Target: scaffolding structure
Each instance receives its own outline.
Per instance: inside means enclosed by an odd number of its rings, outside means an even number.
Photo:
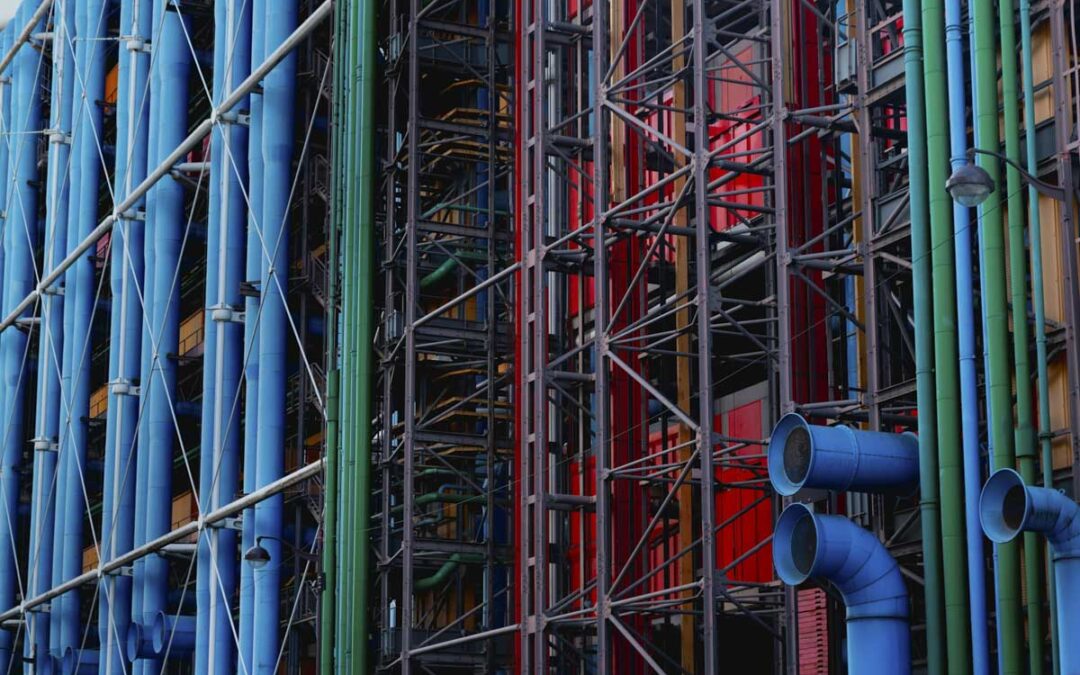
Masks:
[[[877,0],[25,0],[0,37],[0,673],[189,673],[590,673],[843,672],[844,606],[833,593],[781,584],[772,566],[773,522],[790,501],[771,490],[764,448],[779,416],[796,412],[812,423],[940,437],[918,383],[935,385],[934,363],[915,359],[932,338],[916,296],[920,269],[936,282],[953,274],[950,232],[920,257],[915,227],[931,227],[914,202],[908,83],[912,8],[939,4]],[[1080,20],[1074,0],[1040,0],[1020,10],[1035,48],[1030,172],[1045,192],[1023,191],[1044,225],[1025,241],[1045,258],[1045,308],[1012,259],[1000,276],[1024,281],[1005,304],[1005,368],[1025,327],[1035,336],[1040,420],[1020,461],[1047,486],[1080,496],[1080,264],[1077,255],[1080,92]],[[942,626],[968,593],[934,616],[923,589],[961,578],[964,561],[927,566],[925,517],[954,514],[944,538],[963,539],[961,449],[948,447],[932,478],[957,484],[947,498],[808,491],[796,497],[875,533],[899,564],[911,598],[912,667],[937,675],[967,629]],[[1017,545],[1014,607],[997,610],[988,656],[1024,643]],[[989,403],[977,413],[976,472],[1000,460],[986,447],[996,430]],[[1025,577],[1027,616],[1051,616],[1038,574]],[[955,378],[929,393],[941,415],[959,414]],[[1033,629],[1026,647],[1048,671],[1052,630]],[[989,364],[973,364],[976,390],[991,380]],[[971,327],[990,323],[979,294]],[[944,292],[940,320],[960,314]],[[964,66],[952,84],[972,92]],[[976,338],[977,355],[1000,335]],[[979,255],[973,272],[995,275]]]

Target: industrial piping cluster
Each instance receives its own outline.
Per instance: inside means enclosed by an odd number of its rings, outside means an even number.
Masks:
[[[34,673],[155,673],[183,661],[204,673],[275,673],[281,652],[284,540],[283,490],[321,469],[321,461],[287,474],[285,464],[286,378],[289,372],[290,213],[295,186],[297,47],[330,14],[330,3],[315,7],[300,24],[300,2],[214,2],[212,57],[193,45],[193,6],[174,0],[25,0],[0,36],[4,57],[0,196],[4,217],[0,402],[4,421],[0,558],[0,670]],[[207,246],[201,400],[185,401],[178,387],[183,293],[180,278],[203,238]],[[199,456],[197,517],[185,528],[176,523],[173,478],[179,461],[188,475]],[[103,436],[98,436],[91,409],[95,339],[109,344]],[[179,420],[201,417],[197,455]],[[190,105],[197,87],[205,88],[207,116]],[[199,203],[206,204],[206,223],[192,223]],[[100,486],[100,520],[90,503]],[[194,592],[175,577],[186,568]],[[212,83],[201,77],[212,66]]]

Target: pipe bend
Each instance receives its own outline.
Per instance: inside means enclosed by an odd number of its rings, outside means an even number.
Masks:
[[[785,509],[777,523],[773,546],[775,566],[781,579],[789,585],[797,585],[811,578],[824,579],[832,583],[843,596],[849,621],[863,619],[907,619],[909,615],[908,592],[896,562],[875,535],[842,516],[816,514],[806,504],[796,503]]]
[[[1080,558],[1080,505],[1057,490],[1035,486],[1027,486],[1015,470],[1006,468],[995,472],[984,486],[980,499],[980,519],[986,536],[996,543],[1006,543],[1025,531],[1043,533],[1050,544],[1055,560]]]

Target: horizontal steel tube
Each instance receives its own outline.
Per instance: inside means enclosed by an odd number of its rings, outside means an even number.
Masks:
[[[27,611],[84,584],[93,582],[105,575],[116,571],[147,555],[198,532],[200,528],[212,525],[239,513],[245,509],[298,483],[308,479],[323,471],[325,460],[321,459],[307,465],[256,491],[235,500],[207,514],[197,521],[186,524],[124,554],[101,564],[97,570],[87,572],[25,601],[19,606],[0,613],[0,623],[18,618]]]

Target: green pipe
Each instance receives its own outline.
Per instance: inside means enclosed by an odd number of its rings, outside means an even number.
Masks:
[[[375,87],[377,75],[377,39],[376,2],[351,3],[361,7],[353,12],[355,32],[350,42],[357,53],[354,93],[358,105],[350,109],[356,116],[358,146],[354,165],[350,166],[349,183],[356,191],[356,218],[348,222],[349,227],[356,230],[355,273],[345,277],[355,290],[355,328],[353,335],[356,354],[354,380],[356,384],[355,403],[347,413],[354,428],[353,441],[355,445],[354,490],[351,544],[353,548],[355,583],[352,593],[353,672],[367,672],[368,624],[370,587],[369,534],[368,522],[370,493],[372,392],[374,381],[372,357],[373,323],[375,189],[377,184],[375,157]]]
[[[321,675],[335,675],[335,655],[338,582],[338,474],[340,470],[338,447],[340,390],[338,350],[338,236],[340,232],[341,201],[340,197],[342,186],[339,180],[334,183],[332,210],[328,235],[329,287],[327,364],[328,362],[326,407],[327,417],[325,448],[326,468],[324,485],[323,544],[323,583],[320,601],[319,635],[319,665]],[[344,54],[346,42],[344,14],[338,6],[335,22],[334,60],[337,66],[334,70],[333,120],[340,125],[342,119],[344,90],[342,86]],[[343,143],[341,133],[333,134],[332,155],[336,169],[340,160]]]
[[[414,580],[414,593],[430,590],[434,589],[448,581],[452,574],[461,563],[478,562],[483,562],[483,557],[475,554],[467,554],[455,553],[431,576],[421,578]]]
[[[963,461],[960,433],[959,370],[956,313],[954,234],[952,226],[952,202],[944,188],[950,168],[949,153],[950,143],[947,115],[935,114],[925,116],[927,127],[927,166],[933,288],[933,324],[938,462],[940,481],[940,500],[946,648],[948,673],[971,673],[970,617],[967,596],[966,547],[964,516]],[[945,102],[947,94],[944,8],[941,0],[923,0],[925,100]]]
[[[941,533],[936,434],[936,405],[934,387],[934,346],[932,333],[924,328],[933,324],[932,282],[927,183],[927,152],[920,0],[903,0],[904,25],[903,29],[908,141],[909,202],[910,213],[915,325],[916,392],[919,424],[920,494],[920,518],[922,535],[926,624],[927,675],[942,675],[945,671],[941,550]]]
[[[421,495],[415,498],[414,502],[416,506],[420,506],[434,503],[463,504],[473,502],[478,502],[484,498],[480,495],[474,494],[461,494],[438,492],[430,492]],[[393,506],[390,513],[400,513],[404,508],[403,504]]]
[[[1025,257],[1024,207],[1020,173],[1013,164],[1008,164],[1006,174],[1011,306],[1013,319],[1013,351],[1016,404],[1015,449],[1021,475],[1030,486],[1036,482],[1036,459],[1027,310],[1027,273]],[[1021,160],[1020,155],[1016,44],[1013,0],[1000,0],[998,11],[1001,46],[1002,95],[1004,105],[1005,153],[1018,166]],[[1042,566],[1039,535],[1029,531],[1023,538],[1025,584],[1027,591],[1026,602],[1029,674],[1042,675],[1044,659],[1044,622],[1042,612]]]
[[[1052,452],[1047,344],[1045,322],[1044,280],[1041,247],[1041,221],[1038,191],[1030,185],[1028,189],[1032,298],[1035,321],[1038,408],[1039,412],[1038,429],[1041,451],[1043,486],[1053,488],[1053,461]],[[1021,33],[1026,169],[1032,176],[1038,173],[1035,141],[1034,86],[1030,0],[1019,0]],[[1055,647],[1057,640],[1056,601],[1053,584],[1054,580],[1053,574],[1048,574],[1051,627],[1051,650],[1054,675],[1060,673],[1059,651]],[[1031,546],[1025,537],[1025,550]]]
[[[1012,468],[1015,464],[1012,388],[1012,375],[1010,371],[1009,320],[1004,276],[996,271],[1003,269],[1005,261],[1003,224],[1001,211],[1002,199],[999,191],[998,198],[986,202],[978,209],[982,268],[985,272],[982,293],[987,370],[986,375],[990,414],[989,428],[993,454],[992,461],[993,469]],[[993,152],[999,151],[997,59],[996,11],[993,0],[973,0],[970,8],[973,31],[974,78],[976,121],[975,148]],[[1017,674],[1023,672],[1022,622],[1019,576],[1019,552],[1017,542],[996,545],[996,576],[999,661],[1002,675]],[[979,153],[977,161],[997,186],[1000,177],[997,158]],[[1011,192],[1020,190],[1018,185],[1007,187]]]
[[[458,265],[458,258],[451,257],[446,259],[440,266],[430,273],[424,276],[420,281],[420,287],[423,289],[435,284],[447,277]]]
[[[345,0],[339,5],[343,22],[341,76],[343,111],[337,133],[342,139],[338,171],[343,187],[340,198],[342,202],[341,234],[342,240],[342,370],[341,431],[342,441],[341,498],[340,503],[341,521],[339,525],[341,555],[339,597],[352,599],[356,582],[355,541],[349,534],[353,529],[355,494],[354,483],[356,450],[354,416],[348,414],[355,399],[356,386],[355,367],[355,333],[354,282],[356,228],[349,225],[355,222],[355,174],[351,171],[354,158],[356,113],[354,77],[357,49],[355,37],[356,2]],[[338,633],[340,637],[337,668],[338,672],[354,672],[355,641],[352,622],[351,602],[338,603]]]

